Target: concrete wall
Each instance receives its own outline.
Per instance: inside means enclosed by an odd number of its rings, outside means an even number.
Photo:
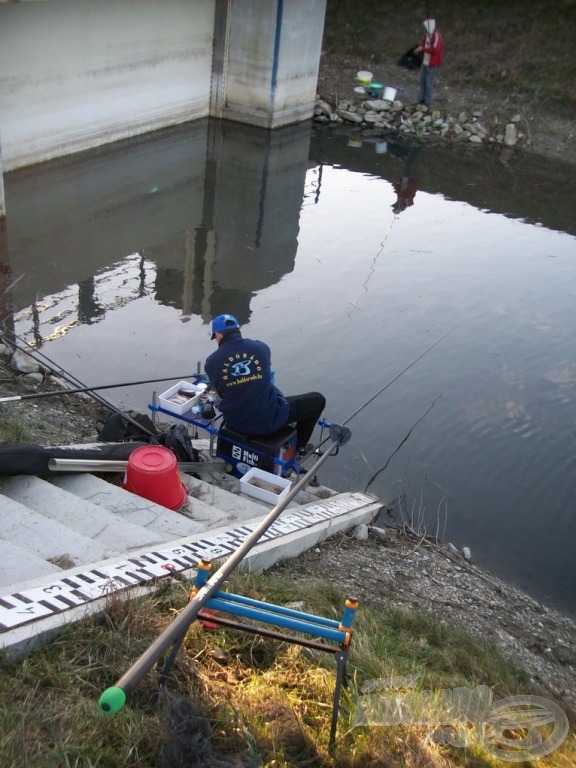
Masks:
[[[0,4],[0,127],[4,172],[23,166],[170,125],[207,116],[209,111],[215,0],[53,0],[49,2],[35,2]]]

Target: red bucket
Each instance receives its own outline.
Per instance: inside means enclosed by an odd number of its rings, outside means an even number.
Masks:
[[[175,510],[181,507],[186,499],[187,493],[185,486],[181,482],[176,458],[170,450],[160,445],[150,445],[137,448],[129,455],[127,471],[122,487],[133,493],[170,509]]]

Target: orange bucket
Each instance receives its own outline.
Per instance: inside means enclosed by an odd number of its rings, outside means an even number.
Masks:
[[[135,494],[173,510],[179,509],[184,504],[187,494],[186,489],[180,479],[176,458],[170,450],[160,445],[151,445],[138,447],[130,454],[126,473],[122,487]]]

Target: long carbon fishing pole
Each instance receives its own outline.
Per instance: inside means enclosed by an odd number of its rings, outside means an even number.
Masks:
[[[144,676],[172,644],[181,642],[188,627],[196,618],[203,605],[222,584],[288,505],[309,481],[310,471],[303,475],[283,500],[276,505],[241,545],[209,579],[206,583],[191,599],[179,614],[120,679],[115,685],[105,690],[99,700],[99,708],[104,714],[111,715],[119,711],[124,705],[128,693],[132,691]],[[332,424],[330,437],[333,441],[333,447],[338,447],[349,440],[350,431],[341,429],[340,425]],[[314,465],[315,470],[333,453],[330,449],[324,453]]]
[[[46,392],[32,393],[23,395],[4,397],[0,398],[0,403],[48,397],[81,393],[88,393],[94,391],[132,386],[155,383],[172,380],[178,381],[184,379],[191,378],[197,374],[192,374],[188,375],[167,377],[149,380],[127,382],[89,387],[84,387],[58,390]]]
[[[9,344],[13,345],[20,351],[28,355],[41,365],[48,367],[51,372],[63,378],[75,386],[84,385],[83,382],[78,379],[41,352],[35,349],[25,340],[20,338],[14,331],[10,331],[11,341],[6,335],[6,331],[0,331],[0,338],[3,337],[7,338]],[[109,402],[104,398],[90,390],[86,390],[91,397],[109,410],[118,414],[127,421],[149,436],[154,437],[154,433],[143,426],[130,416]],[[24,349],[15,342],[15,338],[29,349]]]

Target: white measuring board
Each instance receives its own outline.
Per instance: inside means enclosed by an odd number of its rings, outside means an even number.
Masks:
[[[69,570],[42,585],[0,595],[0,634],[19,626],[73,609],[126,589],[146,584],[175,572],[182,572],[195,567],[201,559],[212,560],[230,556],[262,522],[256,520],[229,530],[191,536],[149,551],[141,551],[125,558],[106,561],[96,567],[86,566]],[[360,493],[352,493],[326,499],[284,512],[259,539],[257,545],[310,527],[373,504],[376,498]]]

